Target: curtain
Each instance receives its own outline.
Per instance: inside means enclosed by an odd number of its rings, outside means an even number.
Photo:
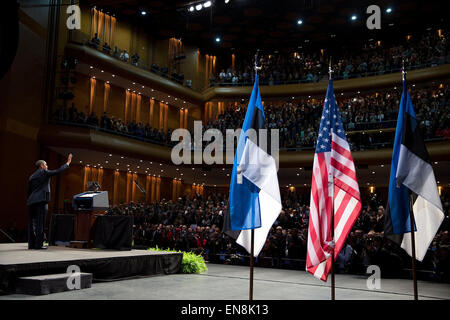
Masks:
[[[113,196],[113,205],[117,205],[118,203],[118,191],[119,193],[118,187],[120,175],[120,172],[116,170],[114,172],[114,179]]]
[[[110,89],[110,84],[105,82],[104,85],[104,97],[103,112],[107,112],[108,111],[109,103],[110,92],[111,88]]]
[[[136,121],[138,124],[141,120],[141,103],[142,97],[141,95],[137,95],[136,108]]]
[[[98,11],[98,27],[97,31],[98,35],[99,38],[103,38],[103,23],[105,14],[104,13],[100,11],[99,13]]]
[[[91,37],[92,39],[97,31],[97,26],[98,14],[98,10],[94,9],[92,9],[92,16],[91,33]]]
[[[103,178],[103,168],[99,168],[97,174],[97,180],[99,185],[102,186]]]
[[[163,114],[164,110],[164,104],[161,102],[159,102],[159,129],[163,129],[164,120],[163,118],[164,112]]]
[[[154,109],[154,101],[155,103],[154,99],[149,99],[150,106],[149,115],[149,122],[148,120],[149,125],[153,128]]]
[[[154,177],[151,177],[151,202],[153,203],[155,202],[156,188],[156,177],[152,176]]]
[[[126,95],[125,98],[124,118],[124,123],[127,123],[128,121],[128,117],[130,105],[130,100],[131,94],[129,90],[125,90]]]
[[[111,17],[111,21],[110,36],[110,44],[111,48],[114,48],[114,44],[116,24],[116,19],[115,17]]]
[[[181,109],[179,111],[179,128],[184,128],[184,111],[185,110]]]
[[[95,95],[96,83],[96,79],[92,77],[91,79],[90,77],[90,92],[89,109],[89,114],[91,114],[94,109]]]
[[[187,129],[188,129],[188,113],[189,109],[185,109],[184,112],[185,110],[184,115],[184,128]]]
[[[168,128],[168,105],[165,105],[164,110],[164,131],[167,132]]]
[[[158,177],[156,180],[156,201],[159,202],[160,200],[160,192],[161,178]]]
[[[146,181],[145,192],[146,190],[145,201],[147,203],[149,203],[150,198],[151,194],[151,177],[152,176],[148,175],[146,177]]]
[[[84,170],[83,185],[83,191],[86,191],[87,189],[87,181],[89,181],[91,170],[91,168],[87,166],[84,166]]]
[[[126,202],[129,203],[131,199],[131,192],[132,174],[129,172],[127,172],[126,192]]]
[[[136,95],[137,97],[136,93],[132,93],[131,98],[131,115],[130,122],[134,120],[136,120]]]

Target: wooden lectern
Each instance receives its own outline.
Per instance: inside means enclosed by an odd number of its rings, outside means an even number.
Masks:
[[[83,247],[85,244],[88,248],[92,248],[92,242],[94,238],[93,233],[93,226],[97,215],[103,215],[105,210],[109,208],[108,193],[107,191],[88,191],[74,196],[72,204],[76,215],[74,235],[76,244],[75,247]]]

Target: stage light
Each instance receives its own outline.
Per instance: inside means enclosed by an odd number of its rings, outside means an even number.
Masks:
[[[90,69],[93,69],[93,66],[90,66]]]
[[[230,0],[225,0],[224,2],[226,3],[224,4],[228,4]]]
[[[190,12],[193,12],[194,10],[194,6],[191,6],[189,9]]]
[[[392,8],[387,8],[386,11],[386,13],[391,13],[392,12]]]
[[[141,15],[145,16],[147,14],[146,11],[141,11]]]
[[[298,26],[299,25],[303,24],[303,20],[301,19],[300,18],[297,22]]]
[[[208,1],[204,3],[203,6],[205,8],[207,8],[211,6],[211,1]]]
[[[112,77],[115,77],[114,73],[113,75],[112,73]]]
[[[216,37],[215,41],[219,43],[221,41],[220,37]]]
[[[357,20],[357,16],[355,15],[354,14],[351,18],[352,22],[353,21]]]
[[[199,4],[195,6],[195,9],[198,11],[200,11],[202,8],[203,7],[202,4]]]

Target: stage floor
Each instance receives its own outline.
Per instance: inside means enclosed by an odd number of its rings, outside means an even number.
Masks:
[[[13,292],[16,281],[19,277],[65,273],[68,267],[74,265],[79,267],[82,272],[93,273],[93,280],[115,280],[139,276],[145,276],[161,274],[176,274],[181,270],[182,253],[173,253],[142,250],[134,250],[124,251],[97,249],[78,249],[63,247],[51,246],[46,250],[27,250],[27,243],[15,243],[13,244],[0,244],[0,289],[9,292]]]
[[[29,296],[16,294],[0,296],[0,299],[28,299],[32,300],[59,299],[77,300],[82,299],[115,300],[119,299],[132,300],[248,300],[248,267],[208,264],[208,273],[197,275],[175,274],[168,277],[159,276],[103,283],[94,283],[91,288],[78,291],[63,292],[44,296]],[[255,268],[254,298],[258,300],[330,300],[329,282],[325,284],[303,271],[273,269],[263,268]],[[336,274],[336,299],[341,300],[412,300],[412,281],[401,279],[381,279],[381,290],[369,290],[366,286],[366,277],[350,275]],[[450,299],[450,284],[446,284],[418,281],[419,299],[433,300]]]
[[[0,265],[11,265],[31,263],[69,261],[89,259],[99,259],[121,257],[130,257],[150,255],[166,255],[171,253],[143,250],[137,250],[123,251],[99,249],[78,249],[55,246],[51,246],[46,250],[28,250],[27,243],[14,243],[12,244],[0,244]]]

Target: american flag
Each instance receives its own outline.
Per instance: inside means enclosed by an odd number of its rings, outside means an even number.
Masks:
[[[359,214],[361,207],[361,201],[354,163],[344,130],[334,93],[332,80],[330,80],[324,105],[314,158],[311,192],[309,226],[307,249],[307,257],[306,270],[321,280],[326,281],[331,268],[331,256],[335,247],[334,254],[335,260],[341,250],[350,231]],[[334,240],[331,226],[334,213]]]

